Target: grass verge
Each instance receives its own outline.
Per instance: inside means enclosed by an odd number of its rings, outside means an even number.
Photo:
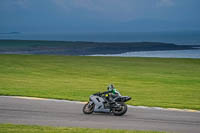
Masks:
[[[3,133],[163,133],[165,132],[149,131],[136,131],[120,130],[102,129],[96,129],[84,128],[80,128],[58,127],[54,127],[40,126],[36,126],[20,125],[4,124],[0,124],[0,132]]]
[[[131,96],[134,99],[128,102],[128,104],[134,105],[157,106],[162,107],[179,108],[200,109],[200,59],[172,59],[150,58],[140,58],[106,57],[69,56],[32,55],[0,55],[0,95],[11,95],[28,96],[48,98],[52,98],[74,100],[87,101],[89,96],[94,93],[100,91],[105,91],[108,84],[112,82],[123,95]]]

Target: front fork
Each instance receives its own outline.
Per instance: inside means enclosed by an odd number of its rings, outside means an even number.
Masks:
[[[89,101],[88,104],[88,108],[89,108],[95,103],[93,101]]]

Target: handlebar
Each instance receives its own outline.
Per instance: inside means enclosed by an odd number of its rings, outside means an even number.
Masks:
[[[101,95],[103,94],[99,92],[96,93],[92,95],[102,96]]]

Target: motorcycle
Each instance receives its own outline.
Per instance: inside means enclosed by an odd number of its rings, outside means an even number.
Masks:
[[[83,113],[86,114],[92,114],[93,112],[98,113],[111,113],[117,116],[121,116],[125,114],[126,113],[128,108],[126,104],[124,103],[132,99],[128,96],[119,96],[113,99],[114,102],[110,103],[109,101],[110,95],[101,93],[99,92],[100,93],[96,93],[90,96],[89,101],[89,102],[84,105],[83,109]]]

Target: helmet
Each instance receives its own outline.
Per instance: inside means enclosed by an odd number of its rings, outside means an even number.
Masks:
[[[111,84],[106,88],[110,91],[114,89],[114,85],[112,84]]]

